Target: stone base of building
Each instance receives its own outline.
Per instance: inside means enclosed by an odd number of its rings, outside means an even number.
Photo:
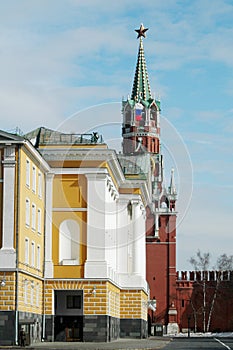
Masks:
[[[177,323],[168,323],[167,328],[167,334],[170,334],[171,335],[179,333],[179,327]]]
[[[41,315],[25,312],[18,312],[18,321],[16,326],[16,311],[0,311],[0,345],[19,345],[19,331],[23,326],[26,336],[26,345],[41,341],[42,333],[42,317]]]
[[[18,330],[19,332],[22,327],[24,329],[26,336],[26,345],[29,345],[34,343],[41,342],[42,336],[42,315],[26,312],[18,312]]]
[[[120,338],[140,338],[140,339],[149,337],[148,336],[148,326],[147,321],[146,321],[142,319],[121,319],[120,322]]]
[[[108,342],[119,338],[120,334],[120,320],[117,318],[111,317],[107,315],[86,315],[84,316],[83,317],[83,341],[85,342],[89,341],[90,342]]]
[[[0,345],[14,345],[15,343],[15,312],[13,311],[1,311],[0,314]]]
[[[44,328],[44,334],[42,334],[42,340],[45,341],[51,342],[54,341],[54,315],[45,315],[44,320],[45,323]]]
[[[85,315],[77,317],[74,320],[70,319],[75,316],[52,316],[46,315],[45,320],[46,320],[45,329],[45,341],[69,341],[98,342],[109,342],[121,338],[147,338],[148,334],[147,325],[147,321],[140,319],[121,319],[105,315]],[[70,324],[74,324],[75,320],[76,326],[75,332],[70,328],[67,329],[68,317],[70,320]],[[67,339],[67,334],[71,334],[70,333],[78,335],[76,339]],[[62,328],[61,321],[64,325]],[[58,324],[61,329],[58,329]]]

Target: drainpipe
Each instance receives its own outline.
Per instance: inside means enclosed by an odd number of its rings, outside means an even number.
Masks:
[[[20,204],[20,160],[21,162],[20,156],[20,152],[21,148],[18,144],[18,152],[17,171],[17,190],[16,215],[16,271],[15,290],[15,344],[18,345],[18,284],[19,286],[18,280],[19,276],[18,275],[18,253],[19,241],[18,243],[19,237],[19,218],[20,210],[19,212]]]
[[[44,226],[44,244],[43,261],[43,308],[42,331],[42,341],[46,340],[45,339],[45,320],[46,322],[45,315],[45,252],[46,248],[45,243],[46,245],[46,226],[45,222],[46,210],[45,204],[46,206],[46,183],[44,180]],[[44,178],[45,180],[45,175]]]

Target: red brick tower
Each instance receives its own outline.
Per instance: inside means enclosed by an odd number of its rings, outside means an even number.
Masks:
[[[135,74],[131,97],[122,102],[123,124],[122,128],[123,144],[123,153],[126,155],[139,156],[143,154],[148,154],[150,161],[151,193],[151,204],[147,209],[146,266],[147,280],[149,284],[151,300],[149,315],[149,323],[160,323],[164,325],[168,333],[178,332],[176,304],[176,210],[175,206],[176,202],[176,192],[174,182],[174,171],[172,170],[170,186],[165,190],[163,183],[163,159],[160,148],[160,101],[155,100],[151,94],[144,53],[143,39],[147,30],[142,24],[140,29],[136,30],[140,41]]]

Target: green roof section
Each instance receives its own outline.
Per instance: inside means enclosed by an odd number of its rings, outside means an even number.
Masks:
[[[133,100],[137,102],[143,101],[147,103],[147,104],[152,102],[153,100],[150,87],[145,58],[144,52],[143,41],[142,37],[140,37],[139,49],[138,54],[136,68],[134,79],[133,87],[132,89],[131,100]]]
[[[117,156],[123,171],[125,177],[129,178],[135,178],[135,176],[139,179],[147,179],[150,173],[150,154],[147,153],[134,155],[127,155],[119,153]]]

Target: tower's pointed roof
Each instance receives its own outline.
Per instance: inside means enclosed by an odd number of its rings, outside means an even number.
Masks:
[[[170,185],[168,189],[169,189],[169,194],[174,195],[176,194],[175,182],[174,177],[174,170],[172,167],[171,174]]]
[[[143,41],[142,37],[145,37],[145,32],[149,29],[144,27],[142,23],[139,29],[135,31],[138,33],[138,38],[140,39],[139,48],[135,73],[134,80],[131,97],[131,100],[138,102],[141,100],[148,102],[153,100],[151,93],[148,75],[147,70],[145,57],[144,52]]]

